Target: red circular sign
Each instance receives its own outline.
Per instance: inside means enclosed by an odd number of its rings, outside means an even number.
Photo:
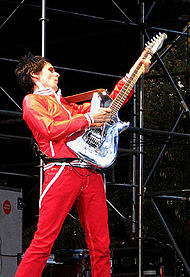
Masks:
[[[5,200],[3,204],[3,209],[6,215],[7,214],[8,215],[11,211],[11,204],[9,200]]]

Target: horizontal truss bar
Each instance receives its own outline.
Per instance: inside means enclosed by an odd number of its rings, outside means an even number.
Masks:
[[[22,123],[23,121],[23,119],[21,118],[15,118],[17,119],[13,118],[15,119],[8,119],[0,121],[0,126],[5,125],[11,124]]]
[[[148,134],[161,135],[176,138],[186,139],[190,139],[190,134],[173,132],[165,131],[150,129],[142,128],[132,127],[128,127],[126,130],[126,131],[131,132]],[[20,140],[23,141],[23,140],[27,141],[31,141],[31,137],[17,136],[5,134],[0,134],[0,139]],[[121,152],[125,152],[125,153],[129,152],[129,153],[133,153],[133,151],[131,152],[131,150],[120,148]]]
[[[15,116],[21,117],[22,116],[22,112],[18,112],[5,110],[0,110],[0,115]]]
[[[172,195],[171,194],[175,195],[181,193],[179,194],[184,193],[190,193],[190,189],[180,189],[178,190],[170,190],[164,191],[150,192],[146,192],[145,195],[147,197],[154,197],[163,195],[168,194]]]
[[[142,128],[132,127],[128,127],[126,130],[126,131],[131,132],[143,134],[148,134],[161,135],[170,137],[168,139],[171,137],[179,138],[183,139],[187,138],[185,139],[190,139],[190,134],[184,133],[185,134],[181,133],[173,132],[158,130]]]
[[[19,173],[11,172],[6,172],[0,171],[0,175],[7,175],[11,176],[24,177],[35,179],[40,177],[37,175],[32,175]]]
[[[186,201],[190,201],[190,197],[180,196],[176,196],[172,195],[174,196],[170,195],[161,195],[159,196],[154,196],[153,198],[161,199],[174,200]]]
[[[112,78],[120,79],[124,77],[122,76],[116,75],[104,73],[96,72],[92,71],[84,70],[73,68],[71,68],[59,66],[54,65],[54,67],[55,69],[59,69],[67,71],[77,72],[82,73],[94,75],[103,76],[107,77]],[[2,61],[13,62],[18,63],[18,60],[10,58],[6,58],[0,57],[0,61]]]
[[[137,187],[131,184],[119,183],[107,182],[105,183],[109,186],[114,186],[127,187],[131,188],[135,187]]]
[[[31,142],[31,137],[17,136],[4,134],[0,134],[0,139],[5,139],[14,140],[23,141],[27,141]]]

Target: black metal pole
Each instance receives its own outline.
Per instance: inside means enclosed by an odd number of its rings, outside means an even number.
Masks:
[[[40,19],[42,23],[42,56],[45,57],[46,55],[46,25],[47,21],[46,14],[46,0],[42,0],[42,18]],[[40,159],[40,196],[42,191],[43,177],[43,170],[42,159]]]
[[[139,277],[141,277],[143,273],[143,136],[144,135],[140,134],[140,143],[139,150],[140,148],[139,163],[139,193],[138,197],[139,211],[139,215],[138,221],[139,219],[139,224],[138,228],[139,228],[138,234],[139,236],[138,241],[139,247],[138,252],[139,262],[138,267],[139,265]],[[144,79],[143,74],[140,79],[140,128],[143,128],[144,122]],[[140,1],[140,24],[144,25],[144,5],[145,5],[144,1]],[[144,35],[142,31],[140,34],[140,52],[142,52],[144,48]]]
[[[46,55],[46,25],[47,21],[46,14],[46,0],[42,0],[42,16],[40,20],[41,20],[42,24],[42,56],[45,57]]]

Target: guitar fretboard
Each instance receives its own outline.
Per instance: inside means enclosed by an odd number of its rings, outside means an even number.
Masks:
[[[137,81],[143,72],[144,66],[142,63],[142,56],[143,58],[143,59],[147,60],[151,58],[151,56],[147,51],[145,48],[141,56],[135,64],[132,69],[132,72],[129,78],[122,88],[118,95],[116,97],[111,104],[110,107],[112,110],[112,115],[115,116],[116,116],[119,110],[126,99]]]

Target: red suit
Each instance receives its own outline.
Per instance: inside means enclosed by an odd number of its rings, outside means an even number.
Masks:
[[[76,162],[72,162],[72,166],[68,163],[53,162],[44,166],[44,179],[40,202],[39,219],[35,235],[20,264],[15,277],[40,277],[47,260],[51,252],[51,248],[61,229],[64,221],[74,203],[76,204],[81,224],[85,231],[85,238],[90,252],[92,277],[110,277],[110,259],[109,242],[108,219],[104,185],[101,173],[90,168],[85,164]],[[91,124],[90,107],[90,103],[85,103],[80,105],[66,102],[59,92],[55,93],[50,87],[43,90],[37,90],[32,94],[25,96],[23,103],[23,116],[40,148],[48,156],[54,158],[78,158],[66,145],[67,138],[78,130],[83,130]],[[112,92],[110,98],[114,99],[126,81],[126,77],[120,80]],[[126,101],[132,96],[133,92],[132,90]]]

